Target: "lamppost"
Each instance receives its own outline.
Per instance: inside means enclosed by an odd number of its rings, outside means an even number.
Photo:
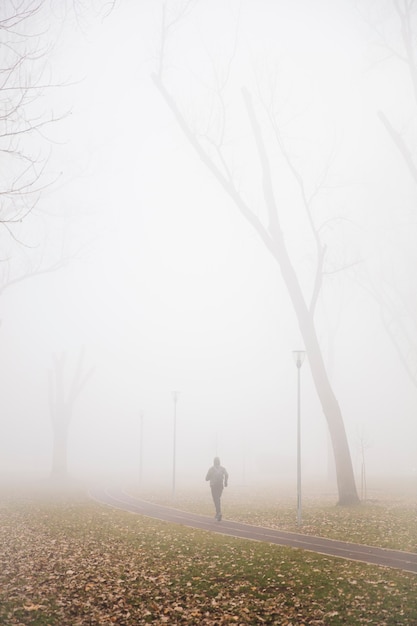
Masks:
[[[179,391],[171,391],[174,404],[174,413],[173,436],[173,460],[172,483],[172,497],[175,498],[175,489],[176,467],[176,414],[177,404],[179,393]]]
[[[140,453],[139,462],[139,487],[142,487],[143,469],[143,421],[144,415],[143,411],[140,411],[140,450],[139,455]]]
[[[301,489],[301,430],[300,407],[300,370],[305,358],[305,351],[297,350],[293,352],[294,361],[297,367],[297,525],[301,526],[302,518]]]

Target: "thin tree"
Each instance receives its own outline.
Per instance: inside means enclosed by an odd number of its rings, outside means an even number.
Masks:
[[[224,141],[226,117],[223,93],[230,76],[231,61],[224,72],[223,80],[216,71],[219,111],[215,136],[210,136],[208,132],[200,133],[193,129],[168,87],[165,75],[165,60],[168,37],[180,20],[190,9],[193,3],[189,1],[183,4],[182,10],[170,15],[166,2],[163,6],[162,24],[158,71],[152,76],[155,86],[170,109],[179,127],[197,156],[219,184],[243,217],[256,232],[264,245],[278,265],[293,307],[308,356],[314,382],[329,429],[335,458],[339,503],[344,505],[357,503],[359,499],[357,494],[350,452],[341,411],[328,377],[314,322],[314,314],[323,279],[323,267],[326,250],[320,239],[319,232],[312,218],[311,208],[317,189],[308,195],[303,180],[285,148],[272,109],[266,110],[267,123],[274,136],[289,171],[295,179],[315,245],[316,253],[316,268],[310,300],[307,302],[285,241],[280,220],[280,213],[275,195],[275,184],[269,152],[265,140],[259,112],[255,105],[252,93],[246,88],[240,90],[259,163],[260,175],[258,182],[267,216],[267,225],[262,221],[249,205],[235,180],[224,150]]]

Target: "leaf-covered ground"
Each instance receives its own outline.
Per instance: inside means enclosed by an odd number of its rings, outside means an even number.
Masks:
[[[168,624],[221,625],[225,624],[334,625],[340,624],[417,625],[417,575],[356,563],[277,546],[231,538],[160,522],[106,508],[82,498],[37,500],[30,498],[3,496],[0,508],[0,624],[7,626],[21,624],[58,626]]]
[[[412,484],[406,494],[396,493],[376,493],[373,497],[357,506],[345,507],[336,506],[336,496],[307,496],[303,498],[302,527],[297,527],[297,515],[295,499],[280,495],[276,491],[265,489],[257,490],[232,488],[223,492],[223,511],[226,518],[255,525],[294,532],[302,533],[373,546],[417,552],[417,485]],[[176,508],[212,516],[213,506],[206,490],[190,490],[177,493],[175,504]],[[142,497],[167,505],[172,505],[171,495],[160,492],[148,492]]]

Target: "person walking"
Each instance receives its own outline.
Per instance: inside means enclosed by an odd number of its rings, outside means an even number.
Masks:
[[[213,466],[209,468],[206,477],[206,481],[210,481],[210,486],[213,500],[216,512],[215,519],[220,522],[222,518],[221,507],[221,496],[223,491],[223,487],[228,487],[228,472],[220,463],[220,459],[216,456],[213,462]]]

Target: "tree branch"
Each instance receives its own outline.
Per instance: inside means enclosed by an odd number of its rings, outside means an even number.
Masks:
[[[270,251],[275,256],[273,240],[259,219],[252,212],[236,189],[232,181],[224,176],[221,171],[209,157],[198,141],[195,135],[190,129],[183,116],[179,110],[175,102],[160,79],[158,75],[154,74],[152,78],[155,84],[174,116],[182,131],[200,159],[207,168],[213,175],[239,209],[242,214],[245,218],[255,229],[263,241]]]
[[[410,152],[400,134],[395,130],[390,122],[386,116],[382,111],[378,111],[378,116],[381,121],[388,132],[391,138],[399,151],[403,157],[406,164],[414,180],[417,182],[417,169]]]
[[[279,221],[277,207],[273,187],[269,161],[266,151],[262,135],[261,129],[255,114],[251,95],[246,88],[242,88],[242,93],[252,128],[255,141],[261,165],[262,177],[262,184],[264,197],[268,213],[268,229],[273,240],[280,245],[282,241],[282,234]]]

